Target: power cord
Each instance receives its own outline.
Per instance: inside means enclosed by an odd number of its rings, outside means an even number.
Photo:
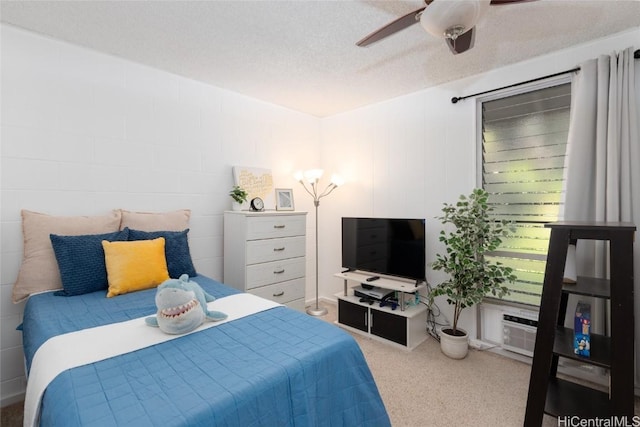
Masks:
[[[430,304],[424,301],[420,301],[427,307],[427,322],[426,329],[427,333],[439,342],[440,341],[440,337],[437,331],[437,327],[445,327],[450,326],[450,324],[441,310],[435,302]],[[430,285],[427,280],[426,285],[427,292],[430,293],[432,289]],[[443,317],[446,323],[439,323],[436,319],[440,317]]]
[[[430,305],[429,303],[422,300],[422,296],[418,294],[420,302],[427,307],[427,321],[426,330],[428,334],[439,342],[440,342],[440,336],[437,331],[439,327],[451,327],[451,324],[435,302]],[[473,347],[480,351],[485,351],[500,347],[502,346],[496,344],[491,346]],[[430,293],[432,289],[431,285],[427,281],[426,284],[427,293]],[[445,323],[439,323],[436,319],[440,317],[444,319]]]

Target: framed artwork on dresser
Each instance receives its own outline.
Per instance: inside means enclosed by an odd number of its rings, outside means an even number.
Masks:
[[[293,189],[275,189],[276,199],[276,210],[283,211],[294,211]]]
[[[257,197],[263,200],[265,210],[273,210],[275,206],[273,177],[271,169],[242,166],[233,166],[232,171],[233,172],[234,184],[239,186],[248,192],[248,196],[247,200],[251,200]]]

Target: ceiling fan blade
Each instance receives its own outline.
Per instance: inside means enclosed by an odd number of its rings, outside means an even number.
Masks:
[[[447,45],[450,49],[454,55],[465,52],[473,47],[475,39],[475,27],[468,31],[458,36],[456,40],[450,39],[445,39]]]
[[[537,0],[491,0],[490,4],[493,5],[506,5],[514,3],[519,3],[524,2],[535,1]]]
[[[425,8],[424,7],[407,14],[397,19],[385,26],[368,35],[356,43],[357,46],[364,47],[382,39],[392,34],[402,30],[418,22],[419,22],[419,16]]]
[[[356,46],[364,47],[376,42],[404,29],[420,21],[421,13],[435,0],[423,0],[426,6],[409,13],[395,20],[383,27],[373,32],[357,42]],[[474,27],[472,29],[458,37],[456,41],[449,39],[445,39],[448,46],[455,55],[466,51],[473,47],[475,36]],[[504,5],[528,2],[538,0],[491,0],[489,5]]]

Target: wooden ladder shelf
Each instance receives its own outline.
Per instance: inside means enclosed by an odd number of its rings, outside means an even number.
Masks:
[[[607,418],[613,416],[626,416],[630,423],[634,414],[634,320],[633,297],[633,245],[636,226],[628,223],[557,222],[546,225],[551,231],[529,387],[524,426],[541,426],[544,413],[557,417],[576,416],[583,418]],[[611,325],[611,336],[591,334],[591,354],[589,358],[575,355],[573,342],[574,334],[573,329],[563,327],[569,294],[609,299],[611,303],[610,321]],[[609,241],[610,279],[579,277],[576,284],[563,285],[564,270],[569,244],[580,239]],[[568,358],[608,369],[610,374],[609,394],[574,382],[556,378],[559,357]]]

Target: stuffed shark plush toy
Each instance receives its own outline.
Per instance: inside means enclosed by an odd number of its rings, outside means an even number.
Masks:
[[[216,300],[213,296],[205,292],[196,282],[190,281],[188,274],[184,274],[178,279],[168,279],[158,286],[155,301],[158,308],[157,316],[149,317],[144,320],[147,325],[160,328],[164,333],[177,335],[191,332],[201,325],[205,320],[220,321],[227,318],[227,314],[217,311],[209,311],[206,303]]]

